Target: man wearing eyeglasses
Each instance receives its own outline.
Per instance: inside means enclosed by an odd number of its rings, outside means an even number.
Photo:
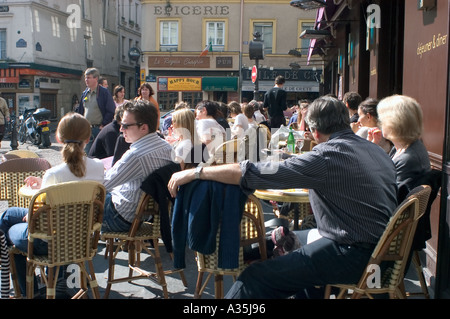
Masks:
[[[122,119],[120,131],[122,132],[126,142],[131,143],[130,148],[106,173],[104,184],[107,190],[103,220],[102,231],[128,231],[131,225],[142,191],[140,188],[143,181],[147,177],[154,171],[159,168],[172,163],[172,147],[164,140],[159,137],[156,132],[159,120],[156,108],[148,101],[141,100],[124,105],[124,111]]]

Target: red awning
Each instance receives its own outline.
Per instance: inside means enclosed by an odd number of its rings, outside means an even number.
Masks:
[[[325,7],[321,7],[323,8],[319,8],[317,13],[316,18],[315,29],[318,30],[320,29],[320,25],[325,11]],[[307,59],[307,65],[309,65],[311,57],[313,53],[316,42],[316,39],[312,39],[310,42],[310,46]]]
[[[318,9],[316,17],[315,28],[317,30],[321,30],[331,27],[327,22],[337,18],[335,16],[338,12],[342,13],[343,9],[347,6],[347,2],[340,0],[326,0],[327,6]],[[308,65],[313,54],[317,53],[316,50],[322,45],[326,42],[322,40],[311,39],[307,60]]]
[[[9,68],[7,69],[0,69],[0,83],[19,83],[19,69]]]

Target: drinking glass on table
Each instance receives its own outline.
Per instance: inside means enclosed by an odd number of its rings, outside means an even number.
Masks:
[[[301,151],[304,145],[304,138],[296,138],[296,148],[298,151],[296,152],[301,153]]]

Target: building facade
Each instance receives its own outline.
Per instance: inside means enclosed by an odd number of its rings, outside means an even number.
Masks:
[[[199,0],[195,1],[179,0],[143,0],[142,5],[143,18],[142,25],[142,45],[143,61],[141,65],[140,82],[149,82],[155,90],[159,104],[164,109],[172,109],[177,101],[187,101],[194,107],[199,101],[207,99],[225,102],[254,99],[255,84],[252,80],[252,68],[258,62],[257,93],[261,95],[273,86],[276,75],[284,75],[287,81],[285,87],[288,92],[288,103],[293,106],[302,98],[313,98],[319,95],[322,70],[322,64],[306,66],[306,54],[310,42],[299,40],[298,35],[302,29],[312,27],[315,20],[315,12],[300,12],[289,7],[289,1],[247,0],[214,1]],[[259,32],[264,43],[264,58],[257,61],[249,58],[249,43],[254,40],[254,32]]]
[[[119,61],[118,84],[122,85],[125,89],[125,99],[133,99],[137,94],[137,88],[139,85],[139,75],[141,56],[141,32],[142,10],[141,1],[133,0],[118,0],[117,4],[118,24],[118,55],[117,57]],[[110,89],[114,90],[114,84]]]
[[[35,106],[45,107],[51,110],[53,118],[58,119],[73,108],[85,87],[83,73],[87,67],[97,67],[102,75],[107,78],[111,92],[114,86],[120,83],[126,87],[128,94],[134,94],[136,85],[136,69],[137,63],[129,58],[130,47],[134,48],[140,46],[140,1],[132,0],[75,0],[57,1],[53,0],[25,1],[8,0],[0,2],[0,89],[11,110],[19,114],[26,108],[31,108]]]

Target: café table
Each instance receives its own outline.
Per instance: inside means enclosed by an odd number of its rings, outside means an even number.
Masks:
[[[265,190],[257,190],[253,193],[258,199],[264,200],[287,203],[292,203],[293,208],[292,213],[286,216],[294,221],[294,230],[299,230],[299,221],[303,221],[307,215],[311,214],[311,211],[309,199],[309,193],[307,189],[267,189]],[[280,218],[284,217],[276,215]]]
[[[29,187],[31,186],[24,185],[23,186],[19,188],[19,195],[24,197],[27,198],[31,199],[39,190],[40,189],[36,189]]]

